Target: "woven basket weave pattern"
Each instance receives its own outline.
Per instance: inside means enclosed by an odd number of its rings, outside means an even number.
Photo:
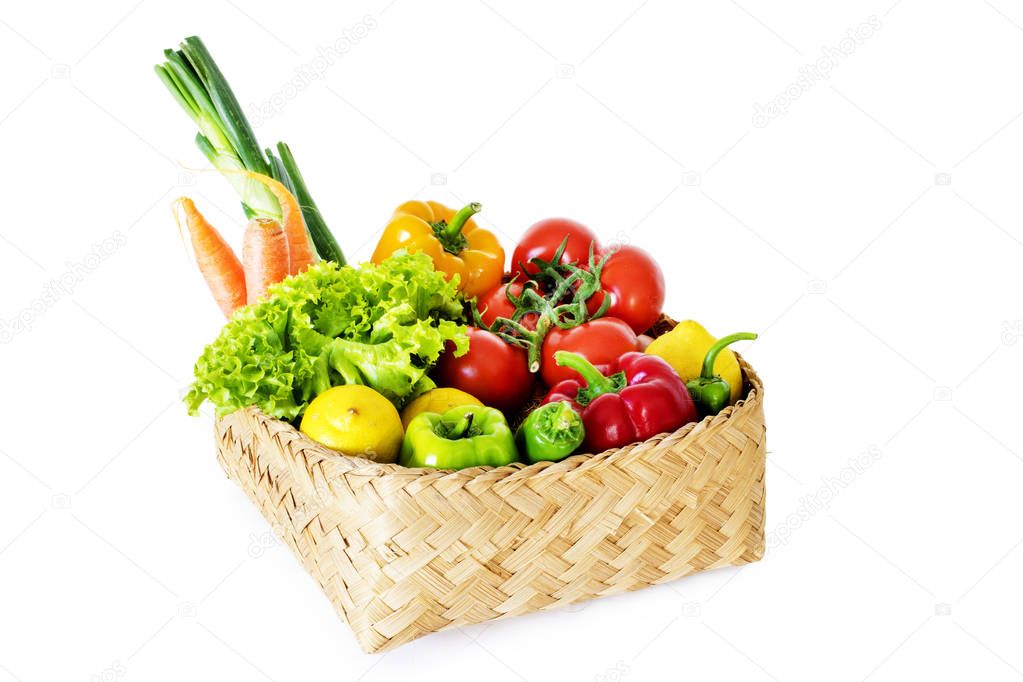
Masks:
[[[449,471],[414,469],[336,455],[289,426],[250,407],[217,421],[218,458],[224,470],[250,497],[330,598],[367,652],[382,651],[437,630],[550,608],[664,582],[703,570],[755,561],[763,555],[765,439],[762,385],[750,366],[740,359],[747,384],[747,398],[713,418],[646,441],[593,456],[577,455],[561,462]]]

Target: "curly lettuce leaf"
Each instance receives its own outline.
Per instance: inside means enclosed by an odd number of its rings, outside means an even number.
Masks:
[[[207,347],[195,365],[195,380],[185,399],[193,415],[206,400],[214,405],[219,416],[253,404],[272,416],[290,420],[296,419],[315,396],[332,386],[357,382],[374,388],[398,406],[432,385],[427,373],[449,341],[460,355],[469,349],[462,304],[456,281],[447,281],[425,254],[398,253],[378,265],[366,264],[354,269],[325,261],[270,288],[268,298],[237,311],[214,342]]]

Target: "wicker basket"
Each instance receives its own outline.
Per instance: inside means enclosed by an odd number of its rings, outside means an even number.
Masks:
[[[324,590],[367,653],[383,651],[437,630],[550,608],[666,582],[699,571],[756,561],[763,555],[765,446],[762,384],[751,367],[741,359],[747,398],[711,418],[630,446],[593,455],[576,455],[561,462],[449,471],[407,468],[339,455],[315,443],[292,427],[252,408],[224,417],[216,425],[218,458],[227,475],[243,489]]]

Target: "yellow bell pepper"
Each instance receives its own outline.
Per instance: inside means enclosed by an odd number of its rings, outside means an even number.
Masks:
[[[702,365],[709,349],[717,340],[700,324],[692,320],[687,320],[677,324],[673,330],[657,338],[646,348],[646,352],[661,357],[676,371],[684,382],[688,382],[701,376]],[[734,353],[726,347],[718,353],[713,369],[715,374],[728,382],[730,389],[730,404],[737,402],[742,396],[743,383],[740,365]]]
[[[412,200],[399,206],[385,229],[371,258],[372,262],[378,264],[399,249],[405,249],[411,252],[424,252],[432,259],[437,269],[445,273],[449,279],[455,274],[459,275],[461,291],[468,297],[480,296],[500,285],[504,270],[505,254],[497,238],[489,231],[479,228],[470,217],[481,210],[480,204],[472,203],[456,212],[438,203]]]

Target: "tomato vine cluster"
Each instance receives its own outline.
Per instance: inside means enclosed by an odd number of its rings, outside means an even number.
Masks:
[[[470,328],[470,351],[459,358],[449,351],[438,362],[437,377],[442,385],[453,386],[479,397],[485,403],[510,412],[519,409],[535,394],[537,377],[547,388],[580,375],[576,371],[554,361],[557,351],[577,352],[603,372],[625,352],[643,350],[645,339],[641,337],[660,318],[665,296],[664,276],[658,264],[642,249],[629,245],[602,246],[596,234],[584,225],[570,219],[554,218],[538,222],[528,229],[514,249],[511,268],[504,282],[478,297],[473,307],[474,326]]]

